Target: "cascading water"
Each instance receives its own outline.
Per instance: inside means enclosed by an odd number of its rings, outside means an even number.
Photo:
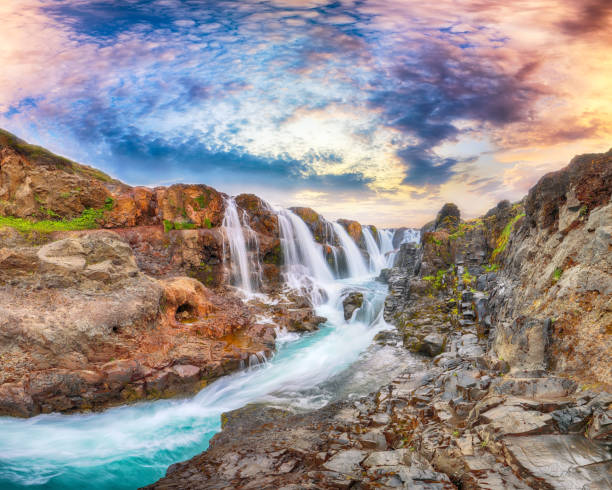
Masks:
[[[362,230],[369,258],[370,268],[370,272],[377,275],[380,274],[380,271],[387,266],[386,258],[382,252],[382,250],[376,242],[371,232],[370,227],[363,225]]]
[[[420,239],[420,230],[416,229],[408,228],[404,230],[403,235],[401,239],[400,244],[407,243],[418,243]]]
[[[261,355],[248,359],[243,370],[215,381],[192,398],[139,403],[110,409],[100,413],[67,415],[55,414],[42,415],[26,420],[0,416],[0,488],[7,490],[28,487],[51,489],[80,488],[101,489],[131,489],[151,483],[162,476],[170,464],[187,459],[206,449],[209,439],[221,429],[220,414],[255,401],[310,409],[320,407],[341,396],[366,394],[380,384],[390,381],[390,367],[398,364],[391,359],[384,369],[372,369],[364,377],[346,368],[360,364],[368,366],[373,360],[360,360],[376,334],[388,326],[381,315],[388,287],[368,277],[363,257],[346,232],[335,229],[347,255],[352,277],[335,281],[320,248],[304,222],[291,212],[279,209],[278,214],[287,284],[302,289],[309,281],[313,290],[323,290],[326,294],[313,295],[316,312],[329,320],[316,332],[300,336],[279,330],[276,355],[267,360]],[[252,271],[248,256],[248,242],[242,234],[241,220],[235,205],[230,202],[224,223],[241,286],[249,287]],[[344,321],[342,299],[348,290],[360,290],[364,295],[364,303],[349,322]]]
[[[283,256],[284,277],[287,287],[308,293],[313,305],[321,304],[324,298],[320,290],[327,290],[332,283],[334,279],[324,258],[321,244],[316,243],[308,227],[299,217],[289,210],[278,208],[277,213],[279,225],[279,231]]]
[[[393,245],[393,240],[394,230],[388,229],[378,229],[379,240],[380,244],[380,253],[384,256],[385,260],[385,267],[388,268],[392,267],[395,256],[395,249]]]
[[[245,220],[240,218],[239,211],[234,198],[229,198],[225,201],[226,206],[224,218],[222,225],[223,226],[230,249],[230,258],[233,284],[243,290],[248,296],[253,294],[255,289],[261,281],[261,266],[256,262],[259,255],[258,250],[258,243],[256,233],[252,231]],[[253,255],[256,259],[252,261],[249,256],[249,244],[255,252]]]
[[[363,277],[368,276],[368,269],[365,263],[364,258],[353,240],[343,226],[336,222],[335,221],[332,225],[345,254],[345,255],[350,278]]]

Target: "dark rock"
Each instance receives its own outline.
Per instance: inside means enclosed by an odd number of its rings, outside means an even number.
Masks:
[[[446,203],[441,209],[438,213],[435,222],[435,228],[436,230],[441,228],[452,229],[456,227],[459,223],[460,217],[460,212],[458,207],[453,203]]]
[[[446,339],[442,334],[433,333],[426,336],[421,342],[418,351],[419,352],[426,355],[430,357],[434,357],[441,353],[444,349],[446,343]]]
[[[351,292],[345,297],[343,301],[344,319],[348,320],[352,317],[354,312],[363,305],[363,293],[359,292]]]

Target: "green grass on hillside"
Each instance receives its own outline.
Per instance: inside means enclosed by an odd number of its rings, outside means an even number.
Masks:
[[[514,228],[514,226],[518,220],[525,216],[525,213],[520,213],[512,218],[505,227],[502,232],[498,240],[496,249],[492,252],[491,257],[492,260],[495,260],[498,255],[504,251],[508,243],[510,235]]]
[[[45,220],[37,221],[21,218],[0,216],[0,227],[5,226],[14,228],[21,232],[31,232],[33,231],[45,233],[50,233],[56,231],[65,231],[94,229],[99,227],[97,221],[103,217],[105,209],[88,209],[83,210],[81,216],[68,220]]]
[[[111,177],[98,169],[77,163],[67,158],[55,154],[42,147],[28,143],[7,131],[0,129],[0,146],[4,145],[10,147],[27,158],[37,163],[45,165],[53,165],[60,169],[70,173],[76,173],[105,182],[110,182],[115,181]]]

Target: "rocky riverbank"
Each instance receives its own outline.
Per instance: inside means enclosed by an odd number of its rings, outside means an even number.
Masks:
[[[190,460],[170,467],[165,477],[149,488],[286,488],[525,488],[606,489],[612,487],[612,362],[612,202],[612,152],[576,157],[567,168],[543,177],[523,201],[512,204],[504,201],[478,220],[461,221],[458,206],[446,204],[434,221],[423,228],[420,246],[403,245],[392,269],[383,271],[380,279],[389,283],[390,291],[385,306],[385,318],[397,329],[378,334],[378,342],[399,342],[428,362],[428,368],[409,368],[390,384],[360,400],[337,402],[315,412],[297,413],[255,405],[222,415],[223,430],[212,439],[208,450]]]
[[[133,402],[194,393],[213,380],[271,355],[275,347],[276,328],[292,331],[312,331],[325,319],[316,315],[309,300],[285,290],[281,275],[282,255],[277,214],[259,197],[243,193],[234,199],[243,233],[249,238],[248,256],[254,285],[269,298],[248,301],[231,285],[233,269],[224,222],[228,196],[204,185],[177,185],[153,188],[128,186],[97,170],[60,157],[0,129],[0,415],[28,417],[41,413],[84,411]]]

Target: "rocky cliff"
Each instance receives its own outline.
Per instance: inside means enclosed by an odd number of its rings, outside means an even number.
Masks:
[[[210,381],[244,366],[252,356],[269,356],[274,348],[274,325],[257,323],[261,317],[273,318],[275,325],[298,331],[315,329],[321,321],[307,301],[284,293],[275,305],[255,302],[245,303],[230,286],[229,250],[223,225],[227,196],[206,185],[177,185],[153,188],[128,186],[97,170],[56,155],[0,130],[0,371],[0,415],[30,416],[45,412],[89,410],[144,399],[167,397],[196,391]],[[257,196],[243,194],[234,198],[243,224],[256,245],[249,252],[261,267],[261,289],[274,296],[281,292],[281,255],[277,215]]]
[[[253,405],[224,415],[224,430],[212,439],[209,450],[184,463],[173,465],[153,488],[520,488],[608,489],[612,487],[612,361],[612,268],[612,153],[576,157],[568,167],[543,177],[520,203],[502,202],[479,219],[462,222],[458,206],[446,204],[435,219],[423,228],[419,245],[403,244],[392,269],[383,271],[379,279],[390,283],[384,315],[397,329],[377,335],[379,343],[400,342],[426,363],[410,367],[389,385],[365,398],[336,403],[305,415]]]

